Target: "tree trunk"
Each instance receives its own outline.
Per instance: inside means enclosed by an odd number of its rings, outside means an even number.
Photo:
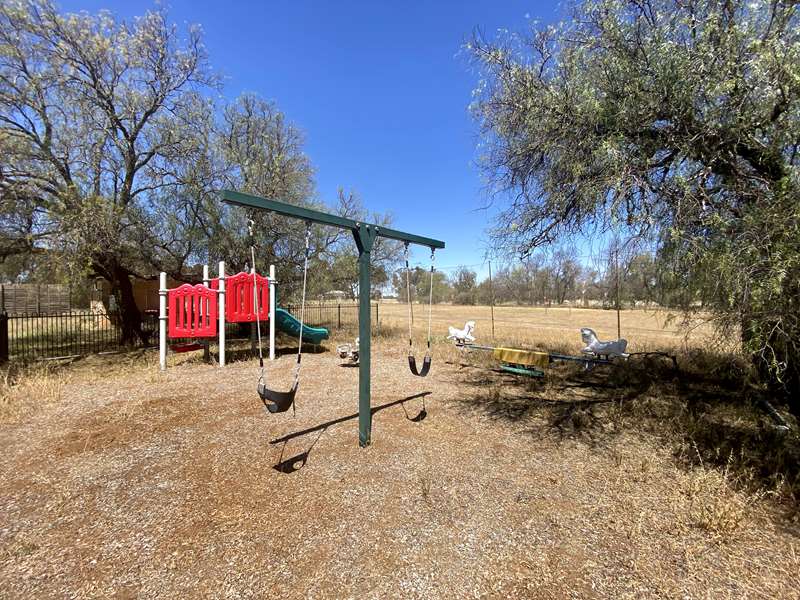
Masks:
[[[752,363],[761,382],[766,384],[770,393],[786,401],[790,412],[800,419],[800,355],[796,346],[779,337],[774,332],[766,343],[774,354],[776,362],[783,363],[784,367],[779,374],[762,353],[756,353],[752,355]],[[741,328],[742,345],[746,352],[754,346],[753,324],[749,315],[743,315]],[[774,323],[762,324],[761,330],[775,330],[765,325],[774,325]],[[759,341],[756,346],[763,345],[764,341]],[[800,331],[796,331],[794,336],[800,336]]]
[[[130,274],[128,270],[115,263],[113,271],[112,287],[118,302],[121,333],[121,344],[132,347],[138,340],[143,346],[147,344],[147,338],[142,329],[142,319],[141,314],[135,302]]]
[[[116,309],[111,316],[121,331],[120,342],[126,346],[134,346],[137,341],[147,346],[148,337],[142,329],[142,316],[136,304],[133,292],[133,286],[130,278],[131,272],[119,264],[115,256],[94,256],[93,263],[93,269],[97,275],[104,277],[111,284],[111,292],[117,305]]]

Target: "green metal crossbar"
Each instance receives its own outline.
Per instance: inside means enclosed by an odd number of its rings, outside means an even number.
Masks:
[[[442,249],[446,246],[443,241],[407,233],[303,207],[238,192],[226,190],[222,192],[222,200],[229,204],[273,212],[282,215],[307,221],[351,230],[359,252],[359,351],[359,443],[363,448],[371,443],[371,428],[372,422],[370,376],[371,370],[370,255],[376,237],[382,237],[424,246],[434,249]]]

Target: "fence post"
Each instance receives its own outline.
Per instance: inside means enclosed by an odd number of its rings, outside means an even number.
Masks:
[[[7,313],[4,311],[0,311],[0,365],[9,361],[9,321]]]
[[[340,330],[342,326],[341,321],[341,304],[337,304],[337,319],[338,327]]]

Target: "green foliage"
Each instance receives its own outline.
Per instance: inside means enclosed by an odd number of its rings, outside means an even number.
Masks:
[[[459,267],[457,271],[451,276],[451,284],[453,291],[453,300],[454,304],[472,305],[476,304],[477,298],[477,276],[475,272],[465,267]]]
[[[483,164],[499,189],[514,191],[512,202],[498,220],[493,234],[500,245],[523,254],[565,235],[613,230],[656,242],[661,284],[672,284],[687,308],[701,301],[714,312],[724,334],[741,331],[744,349],[757,358],[765,377],[791,391],[800,392],[800,237],[800,19],[795,3],[757,1],[710,2],[591,0],[576,5],[572,19],[559,27],[535,28],[528,34],[488,42],[478,38],[469,46],[484,75],[472,107],[487,140]]]

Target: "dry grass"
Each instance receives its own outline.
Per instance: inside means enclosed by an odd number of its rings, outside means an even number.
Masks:
[[[185,354],[164,374],[158,373],[154,353],[144,353],[123,364],[105,357],[8,380],[3,392],[6,406],[17,405],[0,429],[0,557],[0,584],[4,597],[352,597],[385,598],[741,597],[800,598],[800,530],[790,511],[791,496],[753,470],[758,442],[771,443],[763,415],[730,401],[735,372],[723,368],[710,380],[689,368],[676,377],[669,366],[656,361],[586,373],[571,365],[551,370],[544,381],[522,380],[493,372],[483,360],[437,343],[432,373],[424,380],[407,374],[403,331],[381,307],[382,325],[373,346],[373,444],[367,451],[357,447],[357,369],[345,368],[332,351],[306,355],[296,414],[265,416],[255,395],[256,364],[252,359],[235,361],[222,371]],[[269,380],[279,389],[288,387],[293,357],[286,354],[268,367]],[[560,342],[568,347],[578,335],[571,322]],[[719,443],[738,439],[750,455]],[[798,440],[783,440],[786,456],[792,457]],[[331,348],[351,334],[340,333],[326,345]]]
[[[500,306],[494,308],[495,342],[521,346],[575,351],[579,349],[580,340],[579,329],[587,326],[593,328],[601,339],[613,339],[617,337],[617,317],[615,311],[594,309]],[[630,351],[673,350],[686,350],[715,344],[712,324],[699,315],[686,322],[675,313],[663,310],[623,310],[620,317],[622,337],[628,339]],[[436,338],[445,338],[448,326],[462,327],[467,319],[476,321],[476,335],[482,343],[492,343],[492,323],[490,306],[434,305],[432,311],[432,329]],[[387,303],[379,306],[381,325],[390,325],[407,332],[408,310],[407,304]],[[414,304],[414,330],[416,338],[423,339],[427,330],[427,305]]]

